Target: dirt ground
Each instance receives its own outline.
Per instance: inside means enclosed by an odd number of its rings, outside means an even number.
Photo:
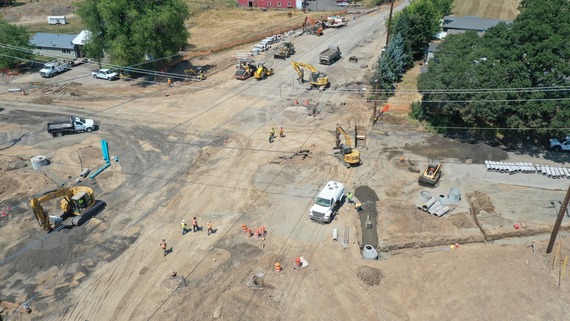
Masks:
[[[176,81],[172,88],[148,78],[108,82],[90,78],[89,71],[95,67],[86,63],[51,79],[43,79],[34,71],[0,80],[0,299],[29,304],[34,311],[29,315],[4,311],[4,319],[17,320],[457,320],[569,320],[570,276],[561,277],[561,263],[570,253],[567,217],[552,254],[546,254],[549,233],[569,184],[566,179],[551,179],[538,174],[503,174],[486,171],[484,160],[568,166],[567,155],[533,154],[447,139],[424,131],[407,118],[403,110],[388,112],[375,128],[370,127],[371,106],[363,89],[383,44],[388,7],[357,16],[346,28],[325,30],[325,36],[290,37],[298,51],[292,59],[312,64],[328,74],[333,86],[324,92],[308,91],[295,81],[296,75],[289,61],[273,61],[271,53],[254,58],[270,62],[276,73],[264,81],[233,79],[234,50],[189,63],[216,65],[202,82]],[[90,185],[106,207],[84,225],[47,234],[38,227],[28,203],[31,196],[59,186]],[[362,212],[345,203],[329,225],[310,222],[308,212],[313,198],[327,180],[341,181],[362,200]],[[331,154],[337,122],[352,134],[356,124],[367,127],[367,142],[361,148],[363,164],[346,170]],[[96,119],[100,128],[89,134],[85,133],[53,138],[45,131],[46,123],[73,115]],[[450,205],[452,211],[440,218],[421,211],[420,191],[445,198],[452,188],[460,191],[461,199]],[[414,168],[422,169],[431,161],[443,161],[443,177],[434,188],[419,186]],[[318,65],[318,53],[332,43],[341,47],[345,57],[359,56],[357,65],[344,58],[331,66]],[[113,164],[93,180],[78,178],[84,167],[93,170],[104,164],[99,140],[107,139]],[[380,260],[362,260],[361,246],[376,241]],[[255,230],[264,225],[269,233],[264,238],[247,238],[242,231],[242,223]],[[182,235],[179,224],[196,217],[203,230]],[[31,169],[30,157],[44,154],[51,163],[38,170]],[[285,128],[285,137],[268,142],[270,128]],[[367,230],[362,213],[371,214],[374,234]],[[294,270],[295,257],[302,257],[309,265]],[[171,250],[165,257],[159,243],[164,238]],[[262,274],[263,282],[252,287],[252,276]],[[27,96],[7,91],[12,88],[25,88]],[[298,150],[311,150],[308,157],[293,156]],[[204,227],[211,220],[214,234],[208,236]],[[347,246],[333,240],[334,228]],[[281,263],[282,273],[274,272],[274,263]]]

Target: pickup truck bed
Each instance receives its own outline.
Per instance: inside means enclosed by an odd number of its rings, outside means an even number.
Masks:
[[[48,123],[48,131],[54,130],[73,129],[73,124],[72,124],[68,122],[64,123]]]

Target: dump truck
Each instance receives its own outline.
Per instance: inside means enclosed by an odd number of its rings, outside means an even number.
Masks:
[[[320,64],[328,65],[332,65],[335,62],[341,58],[341,52],[338,46],[330,46],[330,47],[320,53],[319,58]]]
[[[77,116],[70,116],[69,121],[56,123],[48,123],[47,128],[49,133],[54,137],[60,137],[67,133],[86,132],[90,133],[94,130],[96,126],[94,120],[90,119],[84,119]]]
[[[50,62],[45,64],[41,70],[39,71],[40,75],[44,78],[49,78],[66,71],[70,69],[71,69],[71,64],[68,62],[61,61],[57,60],[57,61]]]

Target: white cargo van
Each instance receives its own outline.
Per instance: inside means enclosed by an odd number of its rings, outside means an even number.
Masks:
[[[309,216],[311,219],[320,223],[330,223],[343,202],[345,194],[345,189],[342,183],[333,181],[329,181],[323,188],[316,197],[312,206],[309,211]]]

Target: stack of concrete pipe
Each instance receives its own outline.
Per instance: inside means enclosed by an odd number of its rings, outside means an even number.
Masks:
[[[485,165],[488,172],[508,173],[511,175],[518,173],[536,173],[541,174],[550,178],[558,179],[559,178],[570,178],[570,170],[566,168],[557,166],[542,165],[538,164],[534,165],[531,163],[523,163],[519,162],[515,163],[508,163],[492,161],[485,161]]]
[[[431,197],[427,202],[420,206],[418,208],[433,215],[440,217],[446,214],[450,210],[449,206],[447,206],[437,201],[436,197]]]

